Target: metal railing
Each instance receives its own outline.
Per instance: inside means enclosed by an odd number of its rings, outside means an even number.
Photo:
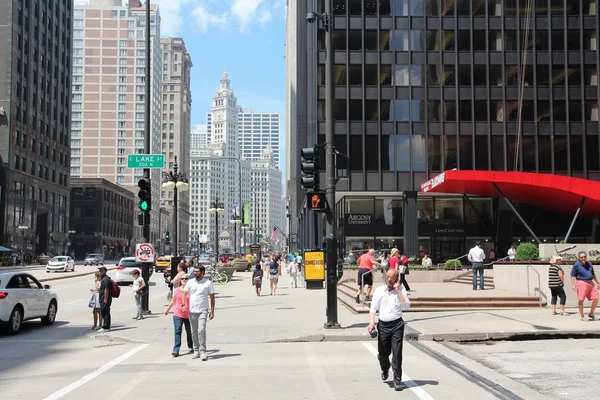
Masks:
[[[529,291],[530,285],[529,270],[531,269],[537,276],[538,281],[538,285],[537,289],[539,306],[542,307],[542,301],[541,280],[541,275],[538,270],[537,272],[531,265],[527,265],[527,281],[528,295],[531,295]]]

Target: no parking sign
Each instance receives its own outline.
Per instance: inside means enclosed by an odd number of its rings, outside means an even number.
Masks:
[[[136,261],[144,263],[153,263],[155,258],[155,253],[154,248],[151,244],[147,243],[136,244],[135,257]]]

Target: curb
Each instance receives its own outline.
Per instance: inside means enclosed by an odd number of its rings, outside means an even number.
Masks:
[[[38,281],[42,282],[46,282],[60,280],[79,277],[96,274],[96,270],[95,270],[87,272],[71,274],[69,275],[63,275],[55,277],[50,277],[38,279]],[[107,271],[115,270],[117,268],[115,267],[109,267],[111,268],[107,268]]]

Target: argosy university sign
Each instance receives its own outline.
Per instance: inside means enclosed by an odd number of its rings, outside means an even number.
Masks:
[[[346,216],[347,224],[350,225],[369,225],[372,223],[373,215],[369,214],[347,214]]]
[[[421,191],[424,192],[428,192],[430,191],[437,186],[445,182],[445,172],[444,172],[439,175],[422,184],[421,185]]]

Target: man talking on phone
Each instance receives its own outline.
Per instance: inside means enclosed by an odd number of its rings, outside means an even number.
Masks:
[[[410,303],[406,290],[399,280],[398,270],[388,270],[386,274],[386,285],[378,287],[375,291],[371,304],[370,313],[370,323],[368,327],[369,334],[375,330],[375,314],[379,313],[377,328],[379,332],[378,337],[378,358],[382,372],[381,377],[383,381],[387,380],[389,376],[390,362],[389,357],[392,352],[392,360],[391,365],[394,376],[394,387],[395,391],[401,391],[404,387],[402,384],[402,355],[404,331],[404,322],[402,318],[402,311],[410,308]]]

